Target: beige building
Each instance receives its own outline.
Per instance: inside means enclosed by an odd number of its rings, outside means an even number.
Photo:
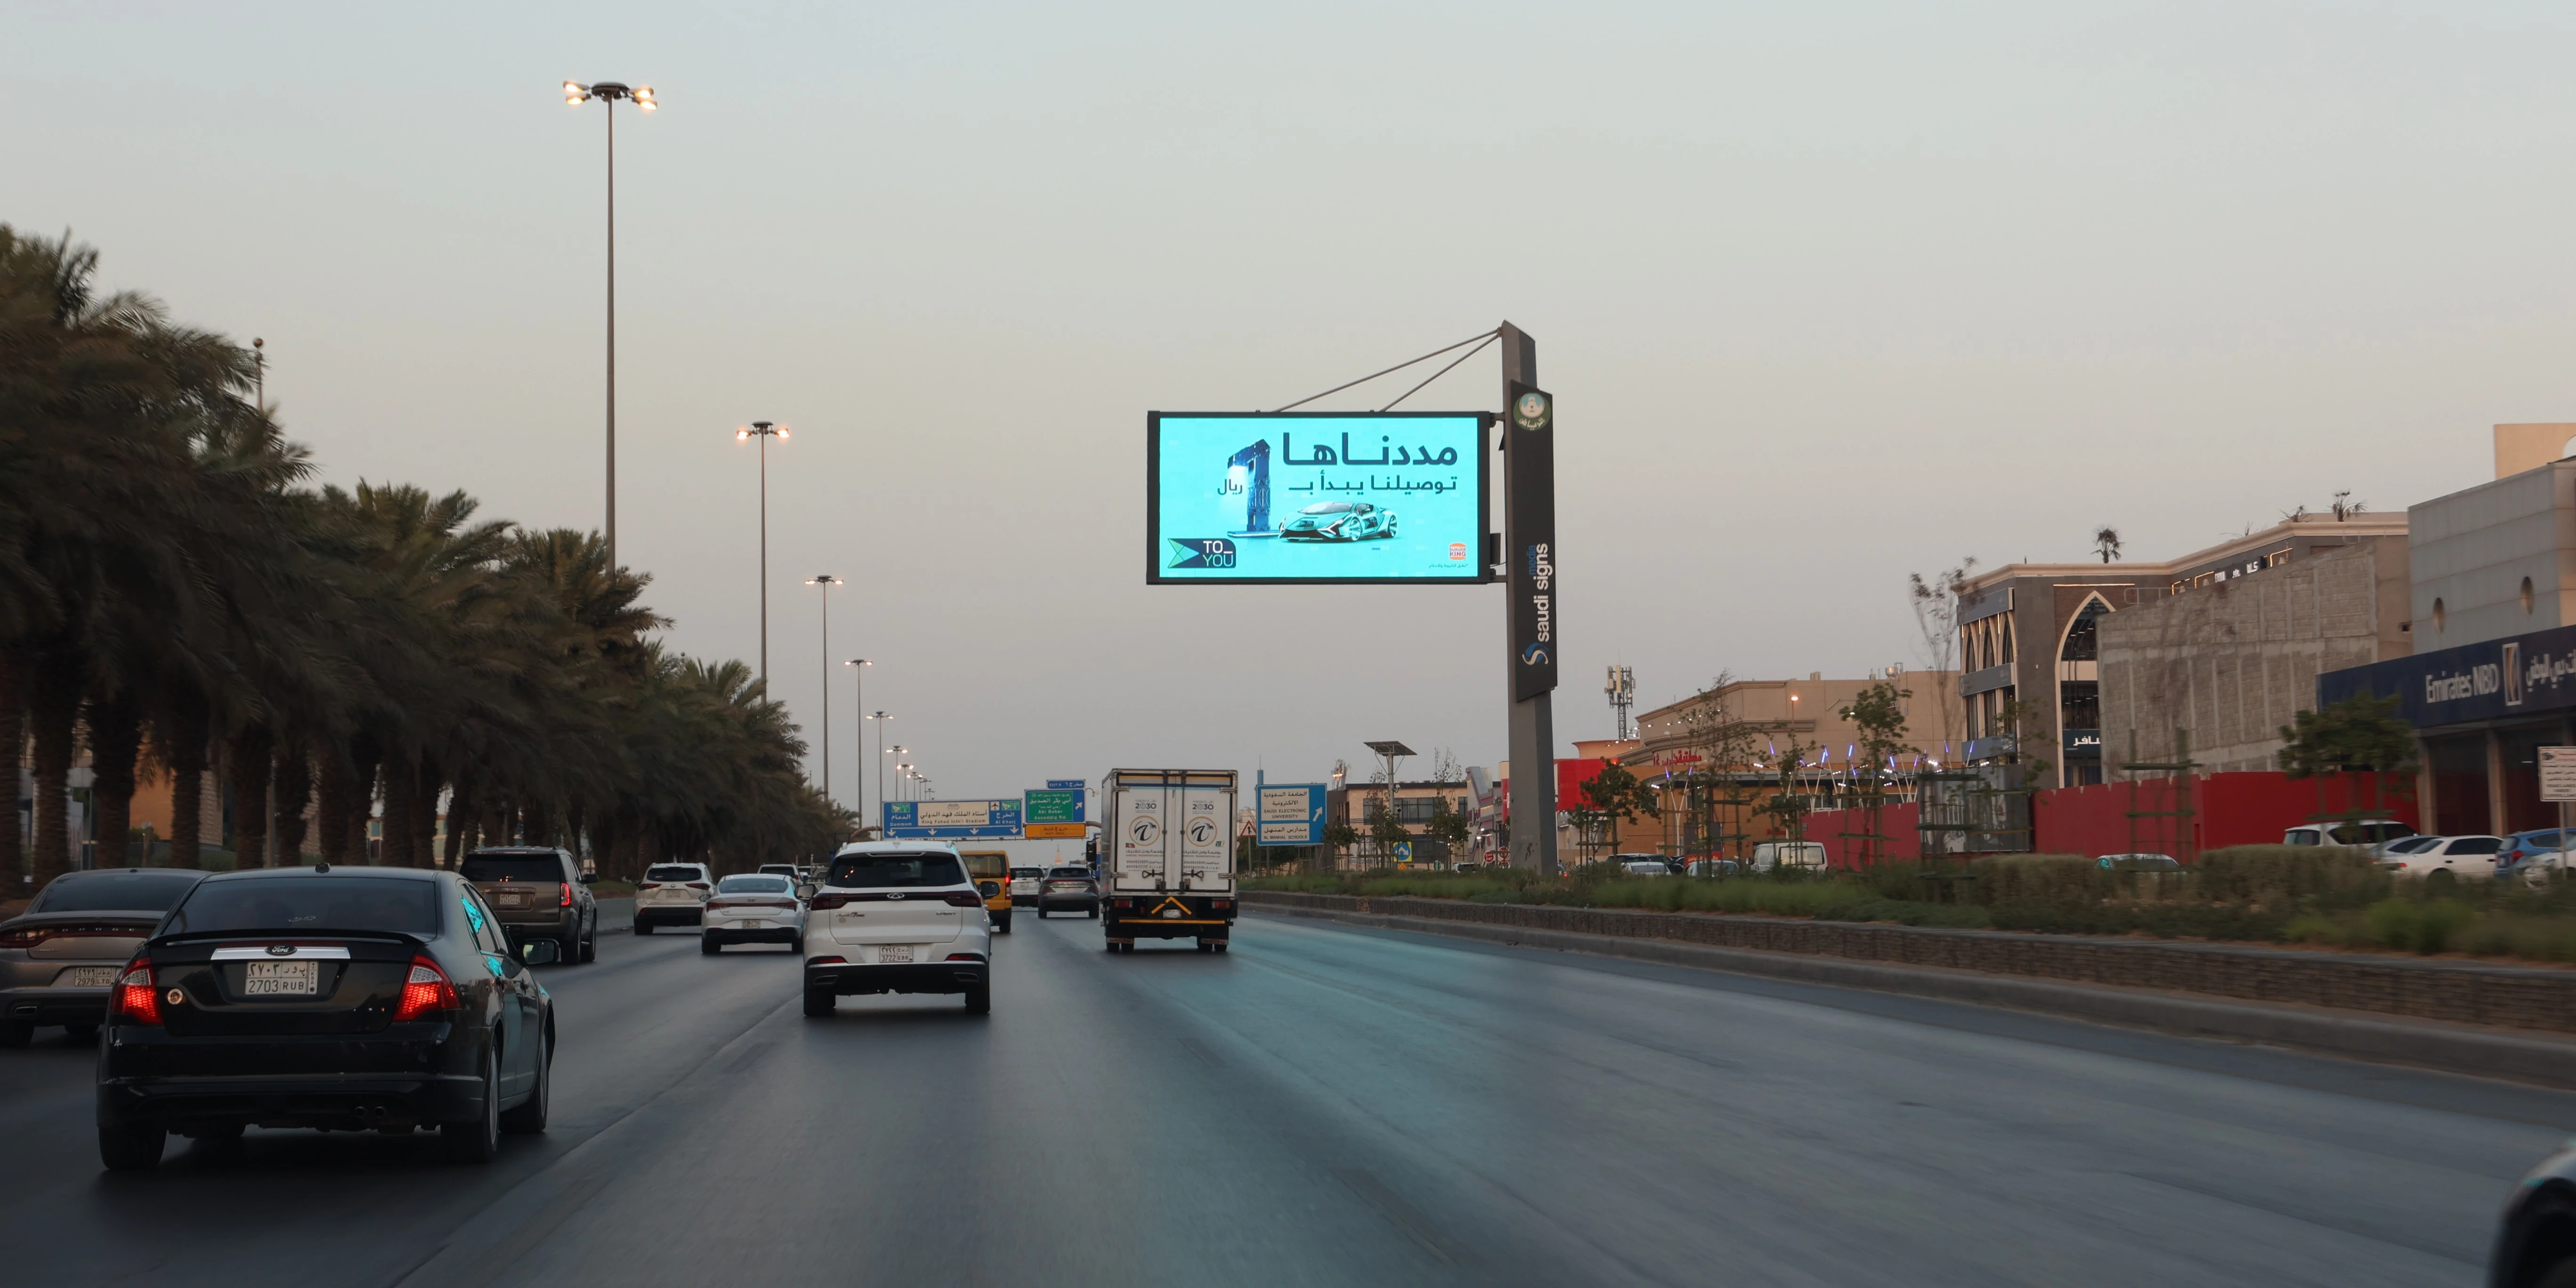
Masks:
[[[2279,728],[2315,705],[2317,676],[2409,653],[2404,549],[2390,544],[2363,542],[2322,551],[2185,593],[2146,597],[2134,607],[2099,620],[2100,727],[2112,772],[2133,752],[2149,763],[2173,759],[2177,730],[2190,730],[2190,758],[2210,773],[2278,769]]]
[[[2247,579],[2274,577],[2279,570],[2356,547],[2369,551],[2366,560],[2343,567],[2336,585],[2364,582],[2366,630],[2384,657],[2406,652],[2408,579],[2406,515],[2344,511],[2300,516],[2164,563],[2008,564],[1968,579],[1957,600],[1967,761],[1981,764],[2015,752],[2051,764],[2052,786],[2106,781],[2105,634],[2120,614],[2145,606],[2235,590]],[[2127,647],[2166,666],[2186,647],[2203,657],[2208,703],[2234,702],[2230,678],[2252,662],[2227,650],[2259,644],[2236,631],[2322,631],[2321,619],[2298,617],[2279,599],[2271,616],[2239,621],[2234,605],[2187,609],[2117,633]],[[2172,716],[2138,704],[2167,700],[2132,689],[2108,763],[2127,757],[2126,728],[2139,728],[2141,752],[2159,760],[2170,752]],[[2305,652],[2277,647],[2262,655],[2279,692],[2313,684],[2320,663],[2345,654],[2321,636]],[[2232,714],[2225,720],[2236,733],[2252,727],[2270,690],[2258,690],[2254,712]],[[2188,671],[2155,681],[2172,702],[2196,701],[2179,688]],[[2206,622],[2210,634],[2191,646],[2191,622]],[[2355,627],[2340,617],[2332,626],[2339,640]],[[2009,716],[2021,711],[2017,737]],[[2224,734],[2242,749],[2252,742]]]

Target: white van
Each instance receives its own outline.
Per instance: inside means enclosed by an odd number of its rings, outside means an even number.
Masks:
[[[2398,821],[2381,819],[2330,824],[2314,823],[2285,829],[2283,844],[2306,846],[2326,844],[2379,847],[2389,842],[2417,835],[2416,830]]]
[[[1752,847],[1751,866],[1755,872],[1769,872],[1781,868],[1821,872],[1827,868],[1826,848],[1819,842],[1805,841],[1763,842]]]

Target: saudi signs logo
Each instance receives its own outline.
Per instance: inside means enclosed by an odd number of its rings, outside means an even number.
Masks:
[[[1549,396],[1539,391],[1531,390],[1523,393],[1514,403],[1513,416],[1515,423],[1524,430],[1536,430],[1548,427],[1551,410]]]

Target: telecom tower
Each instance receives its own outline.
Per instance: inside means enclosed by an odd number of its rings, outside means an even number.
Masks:
[[[1630,715],[1634,694],[1633,669],[1623,665],[1612,665],[1608,669],[1605,691],[1616,718],[1616,738],[1624,742],[1632,736]]]

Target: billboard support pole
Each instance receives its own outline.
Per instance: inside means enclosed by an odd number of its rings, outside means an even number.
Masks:
[[[1505,469],[1503,553],[1507,569],[1507,658],[1510,848],[1512,866],[1552,876],[1558,873],[1552,698],[1557,646],[1554,624],[1552,401],[1536,391],[1535,340],[1507,321],[1499,327],[1505,400],[1502,430]],[[1521,415],[1520,398],[1531,393],[1544,400],[1535,423]]]

